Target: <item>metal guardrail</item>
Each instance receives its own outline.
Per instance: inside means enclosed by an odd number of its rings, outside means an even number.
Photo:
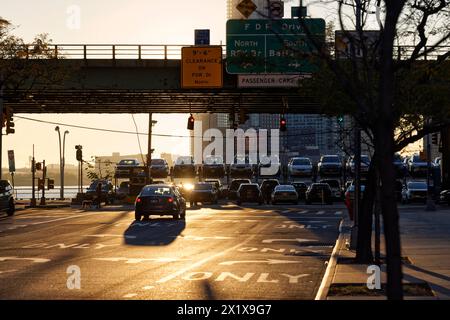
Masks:
[[[162,45],[120,44],[116,45],[106,44],[53,44],[55,45],[50,45],[45,49],[48,57],[70,59],[113,59],[111,60],[120,59],[152,59],[175,60],[181,59],[181,48],[191,46],[193,45]],[[30,52],[34,49],[33,46],[27,46],[24,51],[25,51],[24,56],[28,56]],[[224,55],[225,55],[226,49],[224,45],[222,45]]]
[[[45,54],[39,57],[73,59],[131,59],[136,59],[140,60],[147,59],[178,60],[181,59],[181,48],[193,45],[181,45],[173,44],[169,45],[123,44],[52,44],[45,48]],[[407,58],[411,55],[415,47],[411,45],[403,45],[399,46],[394,46],[393,56],[399,60]],[[424,60],[433,60],[449,51],[450,51],[450,46],[439,46],[431,53],[425,54],[419,59]],[[28,58],[35,48],[31,45],[27,45],[23,50],[22,55],[24,58]],[[224,57],[226,56],[226,45],[220,45],[222,49]],[[431,47],[425,47],[420,51],[426,53]],[[334,55],[334,45],[331,43],[331,54]]]

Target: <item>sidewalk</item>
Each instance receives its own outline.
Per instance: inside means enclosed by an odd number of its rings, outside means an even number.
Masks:
[[[416,299],[420,300],[429,299],[450,299],[450,207],[440,207],[434,212],[428,212],[418,206],[415,210],[400,211],[400,219],[403,265],[405,299]],[[323,294],[317,298],[331,300],[386,299],[382,290],[369,290],[366,285],[369,275],[367,271],[368,265],[351,263],[356,253],[347,248],[350,241],[350,228],[352,224],[349,220],[344,220],[342,225],[340,238],[337,244],[329,264],[326,277],[323,282]],[[382,288],[386,281],[385,265],[381,266],[381,276]],[[381,241],[382,258],[385,254],[384,245],[384,238],[382,234]]]
[[[61,208],[70,207],[71,205],[71,201],[70,199],[60,200],[46,200],[46,204],[44,205],[40,205],[40,201],[41,200],[37,199],[35,208],[48,209],[57,208]],[[30,206],[30,200],[17,200],[16,202],[16,206],[17,210],[32,208]]]

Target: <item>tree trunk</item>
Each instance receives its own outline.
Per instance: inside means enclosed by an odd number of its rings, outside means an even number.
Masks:
[[[357,263],[369,264],[373,263],[372,242],[372,225],[373,209],[375,190],[375,164],[373,161],[370,165],[369,170],[367,183],[365,187],[361,208],[359,212],[358,223],[358,237],[356,253],[356,259],[355,257]]]
[[[399,219],[395,193],[395,180],[396,176],[395,169],[393,162],[393,155],[394,137],[393,126],[389,128],[381,124],[377,134],[377,139],[376,147],[380,155],[378,159],[379,163],[381,183],[381,207],[383,219],[386,252],[387,272],[387,299],[399,300],[403,299],[402,278],[401,244],[400,240]]]

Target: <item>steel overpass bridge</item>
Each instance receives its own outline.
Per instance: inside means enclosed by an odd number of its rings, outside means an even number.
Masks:
[[[230,75],[224,69],[223,89],[181,89],[181,49],[184,45],[78,45],[50,45],[49,52],[53,58],[43,63],[59,64],[65,69],[71,70],[70,75],[65,82],[46,88],[34,89],[28,92],[5,92],[5,105],[12,107],[15,113],[204,113],[208,112],[219,113],[232,113],[244,109],[246,113],[281,113],[284,109],[285,113],[321,113],[321,108],[316,99],[297,88],[275,88],[269,89],[237,88],[237,75]],[[397,53],[399,58],[411,48],[399,47]],[[25,60],[30,48],[26,47],[24,51]],[[29,59],[30,63],[37,63],[35,59]],[[225,59],[225,46],[222,47]]]

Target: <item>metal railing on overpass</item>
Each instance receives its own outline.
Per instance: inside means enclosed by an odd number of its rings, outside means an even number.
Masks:
[[[54,58],[77,59],[139,59],[137,60],[146,59],[177,60],[181,59],[181,48],[190,46],[192,45],[180,45],[176,44],[168,45],[162,45],[120,44],[116,45],[108,44],[57,44],[48,46],[48,56],[53,56]],[[34,48],[30,46],[26,48],[26,52],[30,52]],[[226,47],[222,45],[224,56],[225,54]]]
[[[177,60],[181,59],[181,48],[193,45],[168,44],[155,45],[151,44],[65,44],[51,44],[46,49],[46,57],[73,59],[139,59],[137,60],[146,59]],[[430,48],[426,46],[419,52],[424,53],[420,59],[423,60],[434,60],[438,57],[450,51],[450,46],[437,46],[432,52],[427,53]],[[407,59],[411,55],[415,47],[411,45],[403,45],[399,46],[394,46],[393,56],[398,60]],[[33,45],[26,45],[23,51],[22,56],[26,58],[30,57],[34,49]],[[226,45],[220,45],[222,49],[224,57],[226,56]],[[329,46],[332,48],[335,46]]]

